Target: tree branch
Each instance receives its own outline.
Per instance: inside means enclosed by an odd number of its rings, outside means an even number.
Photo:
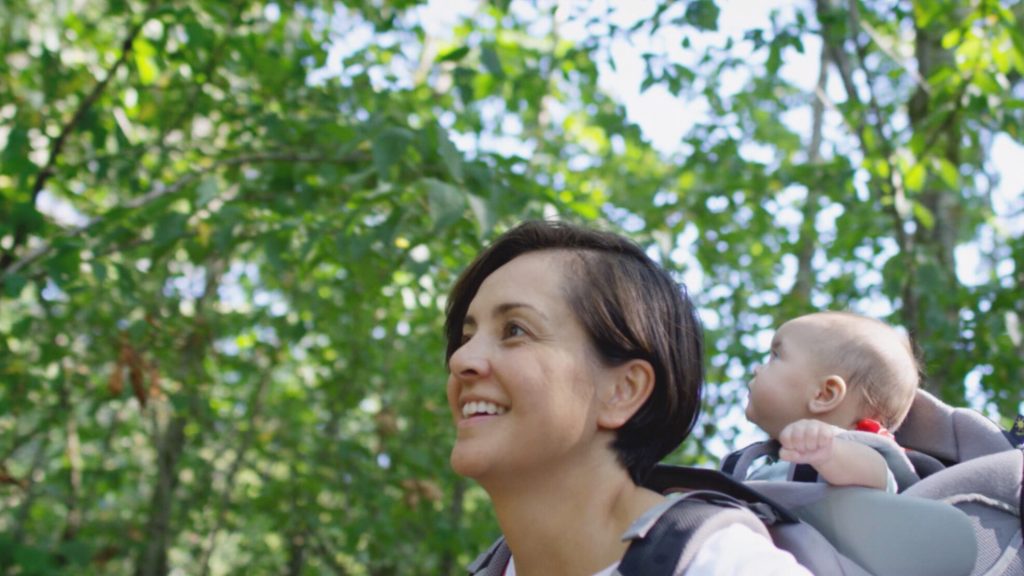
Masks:
[[[129,32],[121,45],[121,53],[119,57],[107,72],[104,78],[94,86],[92,91],[82,100],[69,121],[62,128],[56,139],[52,143],[46,164],[37,174],[31,190],[31,204],[34,206],[40,193],[55,170],[56,164],[69,136],[77,127],[81,120],[102,94],[119,69],[123,66],[131,52],[134,41],[148,20],[148,13]],[[14,252],[27,241],[29,232],[27,223],[19,222],[15,227],[12,246],[0,256],[0,272],[5,271],[14,264]]]
[[[194,171],[183,176],[178,180],[166,186],[159,182],[149,192],[125,202],[122,207],[129,209],[139,209],[161,199],[179,192],[200,178],[224,168],[242,165],[275,162],[320,163],[346,165],[362,163],[369,161],[369,157],[366,153],[356,152],[341,156],[333,157],[315,154],[307,154],[294,151],[278,151],[247,154],[216,161],[204,169]],[[18,272],[46,255],[52,248],[54,242],[44,242],[5,268],[0,268],[0,283],[13,274]],[[83,225],[71,229],[62,236],[66,237],[79,236],[102,223],[107,219],[99,215]]]

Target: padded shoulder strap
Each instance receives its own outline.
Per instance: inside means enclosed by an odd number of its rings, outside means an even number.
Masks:
[[[888,467],[893,474],[900,491],[914,484],[920,480],[920,476],[904,450],[891,438],[878,434],[853,430],[849,430],[841,433],[838,437],[861,443],[878,451],[884,458]]]
[[[693,491],[711,491],[723,494],[739,501],[759,517],[764,524],[771,525],[778,523],[796,523],[800,521],[787,508],[760,491],[752,489],[747,483],[737,480],[719,471],[705,468],[657,464],[644,483],[645,487],[663,494]]]
[[[735,479],[741,481],[746,479],[749,467],[757,459],[769,455],[773,455],[777,457],[779,450],[779,443],[774,440],[767,440],[753,443],[730,454],[723,461],[719,470]]]
[[[734,524],[742,524],[771,539],[762,522],[739,501],[723,494],[712,492],[690,492],[679,497],[653,519],[641,518],[623,537],[632,541],[617,570],[619,576],[645,576],[654,574],[678,576],[684,573],[708,538],[717,531]]]
[[[488,550],[476,558],[467,568],[469,574],[473,576],[502,576],[511,557],[511,553],[503,537],[499,537],[491,546]]]

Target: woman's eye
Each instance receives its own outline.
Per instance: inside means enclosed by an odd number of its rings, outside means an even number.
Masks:
[[[521,336],[526,335],[526,331],[522,327],[517,324],[513,323],[508,323],[505,328],[505,337],[517,337]]]

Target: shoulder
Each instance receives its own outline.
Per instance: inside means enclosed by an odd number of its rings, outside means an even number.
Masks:
[[[775,546],[768,538],[741,524],[733,524],[711,534],[696,555],[683,576],[811,576],[810,572],[796,561],[792,554]]]

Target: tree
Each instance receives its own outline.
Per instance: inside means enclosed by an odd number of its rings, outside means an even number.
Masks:
[[[712,0],[660,4],[637,21],[624,23],[611,7],[515,2],[480,3],[448,35],[432,37],[419,18],[420,1],[278,3],[258,1],[147,3],[119,0],[61,3],[15,0],[0,7],[0,380],[0,566],[9,574],[167,573],[454,574],[497,533],[482,492],[446,467],[451,435],[444,389],[442,321],[445,294],[458,272],[492,235],[522,218],[558,215],[626,230],[684,278],[702,307],[711,346],[707,413],[722,416],[735,407],[761,335],[782,319],[810,308],[881,304],[922,344],[931,388],[961,404],[971,393],[964,379],[981,385],[977,397],[1005,417],[1019,410],[1021,288],[1024,253],[1018,216],[996,204],[989,148],[996,137],[1020,138],[1024,44],[1020,2],[806,3],[737,38],[716,43],[719,8]],[[616,46],[660,40],[684,50],[649,50],[643,88],[673,94],[683,106],[707,107],[676,150],[657,149],[601,81],[614,71]],[[788,59],[818,48],[822,64],[817,96],[779,74]],[[711,466],[711,438],[732,442],[736,430],[707,425],[673,459]],[[968,283],[956,274],[957,249],[966,245],[979,253],[987,276]],[[796,130],[788,118],[801,111],[813,120]]]

